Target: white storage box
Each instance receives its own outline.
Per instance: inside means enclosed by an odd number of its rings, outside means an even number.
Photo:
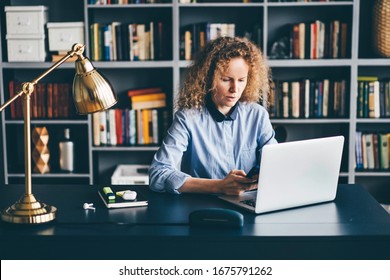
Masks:
[[[8,62],[28,62],[32,61],[37,62],[44,62],[46,57],[45,44],[45,35],[11,35],[7,34],[6,37],[7,41],[8,57]]]
[[[148,185],[149,183],[149,178],[148,173],[149,165],[118,165],[115,170],[111,178],[111,184],[114,185]]]
[[[49,44],[49,50],[52,51],[66,52],[70,50],[75,43],[79,43],[84,44],[84,22],[62,22],[60,23],[47,23]]]
[[[45,25],[48,20],[48,8],[45,6],[5,6],[6,18],[6,24],[7,34],[17,34],[21,35],[27,34],[29,35],[34,34],[39,35],[37,34],[44,35],[45,33]]]

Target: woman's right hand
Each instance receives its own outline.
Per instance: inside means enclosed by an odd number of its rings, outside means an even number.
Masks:
[[[245,191],[247,191],[257,189],[257,179],[255,178],[248,178],[246,177],[246,173],[242,170],[233,170],[229,172],[229,173],[225,178],[221,180],[219,186],[219,191],[217,192],[229,195],[239,195]]]

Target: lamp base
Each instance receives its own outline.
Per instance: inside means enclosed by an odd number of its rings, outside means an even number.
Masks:
[[[57,209],[56,207],[47,205],[36,200],[33,194],[24,194],[24,196],[18,201],[6,209],[1,212],[1,219],[6,222],[20,224],[37,224],[49,222],[55,219],[56,215]]]

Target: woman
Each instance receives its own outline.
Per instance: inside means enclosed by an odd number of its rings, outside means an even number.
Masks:
[[[160,148],[155,155],[149,171],[151,189],[160,192],[185,193],[183,192],[220,193],[237,195],[245,191],[257,188],[256,178],[247,178],[246,173],[254,166],[259,165],[261,150],[264,145],[276,142],[267,111],[258,103],[262,96],[269,93],[269,69],[265,63],[260,50],[251,42],[243,38],[220,37],[208,43],[195,59],[189,69],[177,100],[177,110],[172,124]]]

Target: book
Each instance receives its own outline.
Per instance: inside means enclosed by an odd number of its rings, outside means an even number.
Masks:
[[[366,138],[364,134],[362,134],[361,142],[362,156],[363,169],[367,169],[368,167],[367,151]]]
[[[295,81],[294,80],[291,85],[292,111],[292,117],[295,118],[299,118],[300,114],[300,92],[300,86],[299,82]]]
[[[146,101],[159,100],[166,99],[166,96],[164,92],[159,92],[161,93],[154,93],[146,94],[142,95],[132,96],[130,98],[132,102],[142,102]]]
[[[121,55],[122,54],[118,54],[118,51],[120,51],[121,38],[118,38],[119,34],[120,34],[119,30],[120,30],[121,23],[115,21],[111,23],[111,33],[112,39],[111,37],[112,43],[112,55],[113,53],[112,60],[114,61],[118,61]]]
[[[136,130],[137,144],[146,144],[144,143],[143,132],[143,122],[142,111],[140,110],[135,110],[136,112]]]
[[[104,43],[104,47],[103,56],[105,61],[111,61],[113,57],[113,51],[112,30],[112,26],[110,25],[105,25],[103,29]]]
[[[125,110],[121,109],[115,109],[115,117],[116,135],[117,145],[121,145],[125,144],[125,138],[124,136],[125,134],[123,112]]]
[[[380,116],[380,85],[379,81],[375,81],[373,82],[374,100],[374,112],[373,117],[375,118],[379,118]]]
[[[15,102],[10,103],[11,113],[11,119],[18,119],[23,118],[23,116],[22,112],[23,112],[21,96],[15,100]],[[14,97],[21,89],[21,84],[13,80],[12,79],[9,83],[9,95],[10,99]]]
[[[322,112],[322,116],[324,117],[328,117],[329,101],[329,79],[324,79],[323,83],[323,87]]]
[[[128,97],[153,93],[157,93],[162,92],[162,89],[158,87],[152,87],[150,88],[143,88],[129,89],[127,93],[128,93]]]
[[[355,161],[357,170],[363,169],[363,163],[362,146],[362,132],[360,131],[356,131],[355,138],[355,149],[356,159]]]
[[[107,143],[107,116],[106,111],[100,111],[102,112],[98,112],[99,116],[99,122],[100,140],[100,144],[102,145],[106,145]]]
[[[309,118],[310,116],[310,81],[309,79],[305,79],[304,82],[304,116],[305,118]]]
[[[377,133],[373,133],[373,141],[374,159],[374,167],[375,169],[379,169],[380,167],[379,150],[378,144],[379,145],[378,135]]]
[[[139,53],[138,60],[142,60],[140,61],[146,60],[146,51],[147,47],[146,45],[147,43],[145,37],[146,36],[145,32],[146,32],[145,28],[146,28],[145,24],[137,24],[136,27],[137,36],[138,40],[138,49]]]
[[[132,105],[132,109],[134,110],[139,109],[144,109],[161,108],[166,107],[166,100],[164,99],[160,99],[162,100],[154,100],[138,102],[133,102]]]
[[[151,118],[149,116],[149,112],[151,112],[150,110],[146,109],[141,111],[142,113],[142,126],[143,140],[144,140],[143,144],[149,144],[151,143],[150,134],[150,129],[149,122],[151,122]]]
[[[291,32],[292,44],[292,58],[296,59],[301,58],[299,57],[300,51],[299,46],[300,48],[299,39],[299,24],[294,24],[293,23]]]
[[[103,187],[102,187],[98,189],[98,193],[103,202],[107,208],[118,208],[135,207],[146,206],[148,205],[148,201],[145,196],[144,196],[139,192],[137,192],[137,195],[136,199],[132,200],[126,200],[120,196],[116,194],[116,192],[114,189],[115,199],[113,200],[109,200],[105,193],[103,191]]]
[[[284,118],[288,118],[289,116],[289,83],[287,82],[283,82],[282,87],[282,92],[283,112],[283,116]]]
[[[105,111],[108,112],[107,118],[108,116],[108,120],[107,124],[108,124],[107,134],[109,141],[107,141],[107,144],[114,146],[118,145],[117,144],[116,124],[116,112],[115,114],[116,109],[110,109],[109,110]]]
[[[364,135],[365,139],[366,150],[367,160],[367,168],[370,169],[375,169],[375,164],[374,147],[374,143],[373,134],[371,133]]]
[[[390,81],[386,81],[384,87],[384,93],[385,97],[383,98],[385,99],[384,103],[384,116],[386,117],[390,117]]]
[[[162,22],[158,22],[156,38],[157,44],[155,44],[155,51],[157,55],[158,53],[158,59],[164,59],[166,55],[166,36],[165,32],[166,33],[164,24]]]
[[[134,145],[137,144],[137,134],[136,115],[136,110],[131,110],[130,108],[128,115],[128,119],[129,137],[129,143],[130,145]]]
[[[93,121],[93,142],[94,146],[100,146],[101,142],[100,141],[100,113],[98,112],[95,113],[94,112],[92,117]]]
[[[52,108],[53,118],[58,118],[59,116],[59,103],[60,105],[59,96],[60,96],[59,89],[59,84],[57,83],[53,83],[53,96],[52,103],[53,101]]]
[[[389,167],[389,153],[388,144],[389,146],[388,138],[386,134],[381,133],[380,135],[379,133],[379,148],[380,164],[380,168],[383,169],[388,169]]]

